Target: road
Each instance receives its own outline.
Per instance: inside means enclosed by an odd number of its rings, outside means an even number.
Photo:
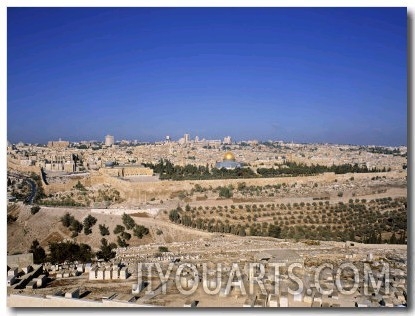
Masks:
[[[16,173],[8,172],[8,176],[13,177],[15,177],[21,179],[30,185],[31,189],[31,191],[29,195],[25,198],[25,202],[29,204],[32,204],[37,192],[37,187],[35,181],[33,181],[30,177],[24,176],[20,174]]]

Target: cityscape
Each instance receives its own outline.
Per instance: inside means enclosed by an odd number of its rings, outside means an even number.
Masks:
[[[114,135],[106,135],[102,141],[72,142],[60,139],[43,145],[8,144],[8,260],[13,264],[33,266],[31,271],[21,274],[13,266],[8,272],[10,304],[15,306],[125,306],[210,307],[214,306],[303,307],[402,306],[406,303],[407,183],[407,150],[406,146],[394,147],[318,144],[303,144],[250,140],[234,143],[230,135],[216,141],[192,138],[188,133],[176,141],[169,138],[152,144],[124,140],[116,141]],[[275,276],[269,269],[272,264],[299,264],[303,292],[292,294],[293,281],[281,274],[281,292],[274,294]],[[348,285],[346,294],[330,287],[340,265],[345,263],[354,264],[361,282],[354,288],[349,269],[340,279]],[[331,295],[319,292],[314,281],[316,270],[322,263],[336,265],[332,272],[325,271],[324,286],[334,291]],[[160,271],[166,270],[170,263],[178,263],[168,280],[156,280],[156,271],[140,270],[138,264],[160,264]],[[202,266],[208,263],[213,272],[216,264],[229,265],[221,271],[220,282],[210,274],[203,279]],[[242,279],[229,283],[232,264],[237,264]],[[84,247],[81,258],[58,247]],[[258,290],[242,295],[253,283],[262,282],[265,294]],[[265,272],[258,280],[259,269],[249,271],[249,263],[262,264]],[[368,283],[372,276],[374,284],[391,285],[391,292]],[[216,296],[202,291],[217,288]],[[188,294],[181,296],[175,284]],[[187,265],[178,271],[183,261]],[[385,277],[385,265],[390,269]]]
[[[206,308],[287,308],[408,307],[408,171],[406,75],[406,8],[201,8],[8,8],[7,208],[7,306],[11,308],[45,307]]]

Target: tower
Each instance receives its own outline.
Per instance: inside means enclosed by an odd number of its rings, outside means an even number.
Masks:
[[[107,135],[105,138],[105,146],[110,146],[114,145],[114,136],[110,135]]]
[[[190,142],[190,134],[184,134],[184,142],[186,143]]]

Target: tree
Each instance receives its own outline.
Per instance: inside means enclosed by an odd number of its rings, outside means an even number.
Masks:
[[[96,224],[97,220],[96,218],[91,215],[88,215],[84,220],[84,225],[86,226],[90,226],[90,227]]]
[[[91,215],[89,215],[84,219],[83,223],[85,236],[86,235],[88,235],[92,233],[91,227],[96,224],[97,220],[96,218]]]
[[[169,218],[171,221],[176,223],[179,222],[180,218],[179,212],[178,209],[174,209],[169,212]]]
[[[100,223],[99,227],[100,233],[103,236],[110,235],[110,234],[108,226],[102,225]]]
[[[60,220],[63,226],[68,227],[70,226],[72,221],[74,218],[75,217],[71,216],[68,212],[63,215],[65,216],[62,216]]]
[[[119,236],[117,236],[117,243],[119,246],[120,247],[128,247],[129,244],[124,240],[126,239],[123,239]]]
[[[34,239],[30,248],[29,253],[33,253],[33,260],[35,264],[40,264],[44,262],[45,262],[46,257],[46,253],[43,247],[41,247],[37,239]]]
[[[219,193],[219,197],[230,198],[231,198],[233,194],[232,195],[232,190],[228,187],[220,187]]]
[[[114,235],[115,234],[121,233],[125,231],[125,227],[121,225],[119,225],[117,224],[113,231]]]
[[[270,226],[269,224],[268,230],[268,234],[270,237],[279,238],[280,238],[281,232],[281,228],[278,226],[271,224]]]
[[[121,235],[122,238],[126,240],[130,240],[131,238],[131,234],[127,232],[123,232]]]
[[[142,239],[144,235],[150,234],[149,233],[149,229],[146,227],[142,225],[136,225],[133,231],[134,235],[140,239]]]
[[[70,226],[70,230],[74,232],[79,233],[82,231],[83,225],[78,221],[79,220],[73,219]]]
[[[62,263],[66,261],[72,262],[77,261],[85,262],[90,261],[94,254],[93,254],[89,245],[85,244],[79,244],[69,241],[64,242],[55,242],[49,243],[49,248],[50,252],[49,261],[53,263]]]
[[[135,223],[134,219],[129,215],[125,213],[123,213],[122,218],[123,224],[125,225],[126,229],[130,230],[134,228],[136,224]]]
[[[249,235],[252,236],[257,236],[257,231],[255,227],[257,227],[253,224],[252,224],[249,229]]]
[[[78,181],[77,183],[74,187],[74,188],[79,190],[80,191],[87,191],[85,187],[83,187],[85,186],[81,184],[79,180]]]
[[[91,260],[94,255],[92,251],[91,252],[91,248],[89,245],[82,243],[79,246],[79,250],[78,261],[84,262],[88,262],[91,261]]]
[[[104,261],[108,261],[113,258],[114,258],[116,254],[113,250],[114,249],[117,247],[115,243],[108,244],[108,241],[104,238],[102,238],[101,241],[100,251],[97,252],[97,258],[102,259],[106,260]]]
[[[397,243],[397,239],[395,234],[394,232],[390,238],[389,243],[392,244],[396,244]]]

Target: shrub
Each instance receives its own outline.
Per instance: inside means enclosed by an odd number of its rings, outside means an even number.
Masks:
[[[40,208],[41,210],[40,206],[36,205],[37,206],[32,206],[31,209],[31,214],[33,215],[39,212]]]
[[[17,217],[10,214],[8,214],[7,217],[7,224],[10,224],[16,221],[17,219]]]
[[[158,248],[159,252],[169,252],[168,248],[164,246],[159,246]]]

